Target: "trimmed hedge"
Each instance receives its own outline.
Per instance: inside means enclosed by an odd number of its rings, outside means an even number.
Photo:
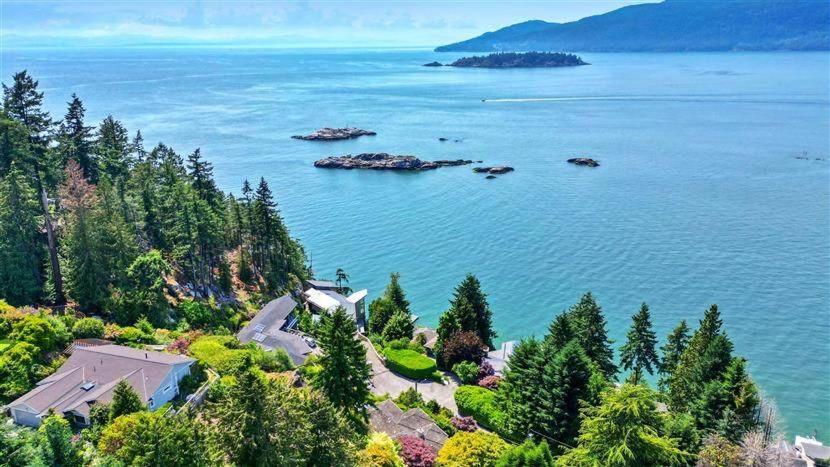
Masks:
[[[386,348],[383,353],[386,358],[386,365],[389,369],[407,377],[415,379],[436,378],[437,367],[435,361],[428,357],[415,351],[407,349],[400,349]]]
[[[470,385],[466,385],[458,388],[454,395],[455,401],[459,409],[460,414],[472,416],[479,424],[501,434],[504,430],[504,420],[505,416],[496,402],[496,394],[495,392],[482,387]]]

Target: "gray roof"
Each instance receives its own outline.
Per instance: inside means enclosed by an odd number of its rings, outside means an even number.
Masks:
[[[7,406],[26,406],[42,414],[52,409],[58,412],[76,411],[88,415],[90,402],[110,402],[112,395],[112,390],[118,381],[125,379],[132,385],[144,403],[148,403],[148,398],[155,392],[173,368],[180,364],[192,364],[195,360],[182,356],[141,350],[115,345],[103,345],[92,347],[76,347],[64,364],[52,375],[40,381],[35,388],[11,403]],[[93,383],[91,389],[88,383]]]
[[[306,357],[314,350],[304,341],[301,336],[284,330],[289,324],[287,320],[297,305],[291,295],[287,294],[270,302],[238,333],[237,337],[241,343],[255,342],[266,350],[282,348],[289,354],[295,364],[302,364]]]
[[[333,281],[321,280],[307,280],[306,282],[310,287],[315,288],[320,290],[327,289],[334,289],[338,288],[337,284]]]
[[[433,349],[436,343],[437,343],[438,335],[436,331],[430,328],[424,327],[415,329],[413,333],[414,336],[416,336],[423,333],[426,339],[425,348]]]
[[[388,399],[378,404],[377,408],[370,410],[370,425],[375,431],[387,433],[391,438],[406,435],[421,438],[437,452],[446,441],[448,437],[444,431],[420,408],[413,408],[404,412],[393,402]]]

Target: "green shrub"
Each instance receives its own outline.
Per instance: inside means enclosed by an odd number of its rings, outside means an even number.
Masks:
[[[148,335],[136,327],[128,326],[120,328],[120,332],[116,338],[116,342],[120,344],[138,343],[143,344],[150,344],[154,343],[154,339],[152,335]]]
[[[190,355],[209,367],[213,368],[221,373],[227,373],[239,368],[250,353],[250,349],[241,349],[236,338],[232,336],[203,336],[191,343],[189,350]]]
[[[75,338],[103,338],[104,334],[104,324],[102,320],[94,318],[82,318],[74,323],[72,327],[72,332]]]
[[[505,416],[496,402],[496,393],[483,387],[467,385],[468,386],[461,386],[455,393],[454,398],[461,414],[471,416],[481,425],[499,433],[504,433],[504,422]]]
[[[428,357],[415,351],[407,349],[400,349],[388,348],[383,351],[386,358],[386,366],[392,370],[404,376],[415,379],[434,378],[439,378],[435,361]]]
[[[463,384],[475,384],[477,379],[479,366],[472,362],[462,362],[456,364],[452,367],[452,371],[456,374]]]

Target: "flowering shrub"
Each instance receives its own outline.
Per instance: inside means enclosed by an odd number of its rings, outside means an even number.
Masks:
[[[483,378],[479,380],[478,385],[485,388],[492,390],[497,389],[501,379],[499,376],[491,375]]]
[[[400,454],[405,463],[409,467],[433,467],[435,464],[436,454],[430,446],[423,440],[417,437],[408,435],[403,435],[397,438],[400,445]]]
[[[451,418],[451,422],[455,429],[461,431],[473,432],[477,430],[478,426],[472,416],[455,416]]]

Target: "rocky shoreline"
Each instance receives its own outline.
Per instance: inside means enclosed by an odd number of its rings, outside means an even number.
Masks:
[[[394,155],[386,153],[364,153],[359,155],[331,156],[315,161],[314,166],[318,168],[351,169],[387,170],[400,171],[411,171],[432,170],[441,167],[448,167],[466,165],[474,163],[476,161],[463,159],[449,160],[425,161],[411,155]]]
[[[295,135],[291,138],[296,139],[310,141],[331,141],[357,138],[361,136],[375,136],[377,132],[356,128],[331,128],[327,127],[318,130],[308,135]]]

